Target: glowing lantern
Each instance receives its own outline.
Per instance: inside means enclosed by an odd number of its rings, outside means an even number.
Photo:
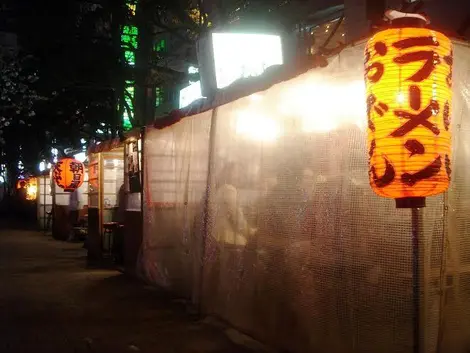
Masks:
[[[368,135],[370,184],[377,195],[400,200],[425,197],[438,194],[447,190],[451,175],[450,157],[451,151],[450,115],[452,92],[452,45],[449,39],[441,33],[421,27],[418,19],[415,26],[403,25],[381,31],[375,35],[368,41],[365,52],[365,76],[367,95]]]
[[[26,187],[26,199],[31,201],[36,200],[37,196],[37,178],[33,177],[27,179],[25,189]]]
[[[54,167],[53,174],[53,178],[57,186],[63,189],[67,192],[72,192],[81,186],[84,180],[84,167],[83,163],[75,159],[71,158],[63,158],[56,163]]]
[[[18,190],[26,187],[27,183],[28,182],[24,179],[19,179],[17,182],[16,187]]]

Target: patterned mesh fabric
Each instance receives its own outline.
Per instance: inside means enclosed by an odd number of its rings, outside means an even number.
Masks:
[[[204,313],[218,316],[244,332],[274,347],[297,353],[314,352],[413,352],[413,334],[411,210],[396,209],[394,201],[378,197],[369,188],[367,171],[366,122],[363,74],[363,45],[357,45],[331,59],[328,67],[310,71],[290,80],[201,114],[189,117],[163,130],[147,129],[144,152],[144,238],[139,262],[142,276],[200,304]],[[453,179],[449,193],[428,199],[422,215],[420,270],[423,279],[421,301],[422,342],[426,352],[468,352],[470,345],[470,135],[469,48],[457,43],[454,50],[453,153]]]

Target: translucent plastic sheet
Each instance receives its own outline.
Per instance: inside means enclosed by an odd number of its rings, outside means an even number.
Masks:
[[[201,230],[208,169],[211,111],[191,117],[163,130],[147,129],[144,150],[145,165],[144,180],[144,232],[141,256],[142,274],[150,281],[169,288],[185,297],[191,297],[193,292],[193,277],[200,267],[200,251],[202,244]]]
[[[466,45],[454,44],[454,72],[453,89],[454,93],[452,121],[453,143],[453,180],[447,197],[445,217],[446,231],[444,245],[447,255],[444,259],[445,268],[442,272],[443,310],[440,317],[441,321],[440,332],[442,336],[440,340],[442,352],[470,352],[470,197],[470,64],[468,59],[470,55],[470,48]],[[437,276],[436,272],[432,273],[433,279]]]
[[[146,278],[186,296],[198,296],[205,313],[213,314],[274,347],[295,352],[413,352],[413,342],[411,210],[396,210],[394,201],[375,196],[368,185],[363,67],[363,45],[343,50],[326,68],[314,70],[260,92],[219,107],[213,111],[189,118],[163,130],[148,129],[145,143],[144,220],[144,241],[141,254],[142,271]],[[448,194],[429,198],[423,213],[420,262],[423,276],[421,305],[422,341],[426,352],[467,352],[470,348],[470,200],[470,134],[469,48],[456,43],[454,54],[454,79],[453,122],[454,145],[452,186]],[[201,220],[207,181],[207,216]]]
[[[325,69],[315,70],[261,92],[218,108],[213,156],[213,177],[210,183],[210,220],[204,283],[203,304],[206,310],[221,316],[226,320],[273,345],[297,352],[315,351],[327,346],[329,352],[342,352],[354,347],[360,352],[398,352],[411,343],[411,235],[409,211],[395,209],[394,202],[375,196],[369,188],[367,174],[365,115],[363,72],[363,47],[347,49]]]

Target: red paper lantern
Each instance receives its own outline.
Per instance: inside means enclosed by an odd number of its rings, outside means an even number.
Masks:
[[[81,186],[84,180],[84,173],[85,169],[83,163],[75,159],[71,158],[63,158],[56,163],[54,167],[53,174],[53,178],[57,186],[63,189],[67,192],[72,192]]]
[[[370,180],[371,187],[378,195],[389,198],[421,198],[438,194],[446,191],[449,185],[451,174],[451,135],[450,128],[452,92],[452,43],[447,37],[437,31],[424,28],[407,27],[386,29],[374,35],[366,44],[366,75]]]

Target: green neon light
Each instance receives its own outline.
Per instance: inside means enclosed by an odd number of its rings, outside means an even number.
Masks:
[[[126,25],[122,27],[124,28],[123,29],[122,34],[127,34],[133,36],[137,36],[138,34],[138,28],[135,26]]]
[[[161,52],[165,51],[166,47],[166,41],[163,39],[159,41],[155,44],[155,49],[157,52]]]
[[[133,66],[135,65],[135,53],[132,51],[127,50],[124,52],[124,56],[127,64]]]
[[[124,130],[127,130],[132,128],[131,119],[134,115],[134,109],[135,87],[135,82],[131,81],[125,81],[126,85],[125,90],[124,99],[126,103],[129,108],[130,112],[125,108],[123,112],[123,118],[122,116]]]
[[[130,25],[126,25],[122,27],[121,38],[121,47],[124,51],[124,56],[126,64],[130,66],[135,66],[136,60],[136,56],[135,52],[138,47],[138,27]],[[132,128],[131,120],[134,115],[134,106],[135,90],[134,92],[135,82],[126,80],[125,82],[124,95],[124,99],[128,108],[128,109],[125,108],[122,114],[122,122],[124,130],[128,130]],[[137,2],[136,0],[128,0],[124,2],[129,9],[132,16],[135,15]]]
[[[163,104],[164,98],[164,90],[161,88],[157,87],[155,90],[155,106],[158,107]]]
[[[138,47],[138,28],[135,26],[131,26],[127,25],[122,27],[121,42],[121,47],[125,50],[124,55],[126,63],[131,66],[135,66],[135,51]]]

